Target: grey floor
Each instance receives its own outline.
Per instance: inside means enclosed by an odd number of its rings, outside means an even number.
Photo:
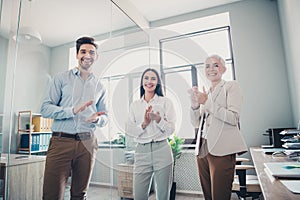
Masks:
[[[118,196],[118,192],[117,188],[112,188],[104,186],[90,185],[90,187],[88,193],[88,200],[118,200],[122,199]],[[176,200],[205,200],[200,195],[194,194],[176,194]],[[70,199],[69,192],[69,187],[67,187],[65,195],[65,200],[66,200]],[[156,200],[155,195],[156,194],[152,194],[151,196],[150,194],[149,200]],[[232,196],[231,200],[238,200],[236,194],[232,194]],[[126,199],[122,198],[124,199],[122,200],[128,200]]]

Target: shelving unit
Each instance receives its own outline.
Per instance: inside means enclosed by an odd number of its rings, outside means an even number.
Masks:
[[[18,149],[18,153],[27,154],[37,154],[46,152],[48,148],[49,143],[52,133],[51,134],[52,119],[44,118],[40,114],[34,113],[31,111],[19,111],[18,114],[18,138],[17,142]],[[26,123],[30,125],[30,128],[26,127]],[[32,125],[34,125],[33,129]]]

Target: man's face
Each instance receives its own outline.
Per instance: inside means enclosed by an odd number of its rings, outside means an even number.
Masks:
[[[93,64],[96,60],[98,56],[96,47],[90,44],[85,44],[81,45],[79,50],[76,56],[76,57],[78,60],[79,67],[83,69],[88,71]]]

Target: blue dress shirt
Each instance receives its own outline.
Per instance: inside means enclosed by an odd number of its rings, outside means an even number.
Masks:
[[[52,127],[52,132],[65,132],[74,134],[80,132],[94,132],[97,125],[101,127],[107,124],[107,117],[106,94],[106,90],[100,80],[92,73],[88,76],[87,80],[83,80],[80,75],[80,71],[76,68],[60,73],[54,77],[48,95],[43,102],[41,108],[41,113],[44,118],[53,118],[54,120]],[[73,107],[90,100],[93,100],[93,104],[91,105],[85,110],[75,115],[73,113]],[[101,111],[106,112],[106,115],[101,115],[97,123],[89,123],[86,121],[93,113]]]

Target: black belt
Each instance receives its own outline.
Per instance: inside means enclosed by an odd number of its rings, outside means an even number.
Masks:
[[[165,139],[163,140],[161,140],[157,141],[153,140],[147,143],[139,143],[143,145],[149,144],[158,143],[166,141]]]
[[[62,132],[54,132],[53,131],[52,136],[55,136],[65,138],[70,138],[78,141],[91,139],[92,135],[92,133],[88,132],[82,132],[74,134]]]

